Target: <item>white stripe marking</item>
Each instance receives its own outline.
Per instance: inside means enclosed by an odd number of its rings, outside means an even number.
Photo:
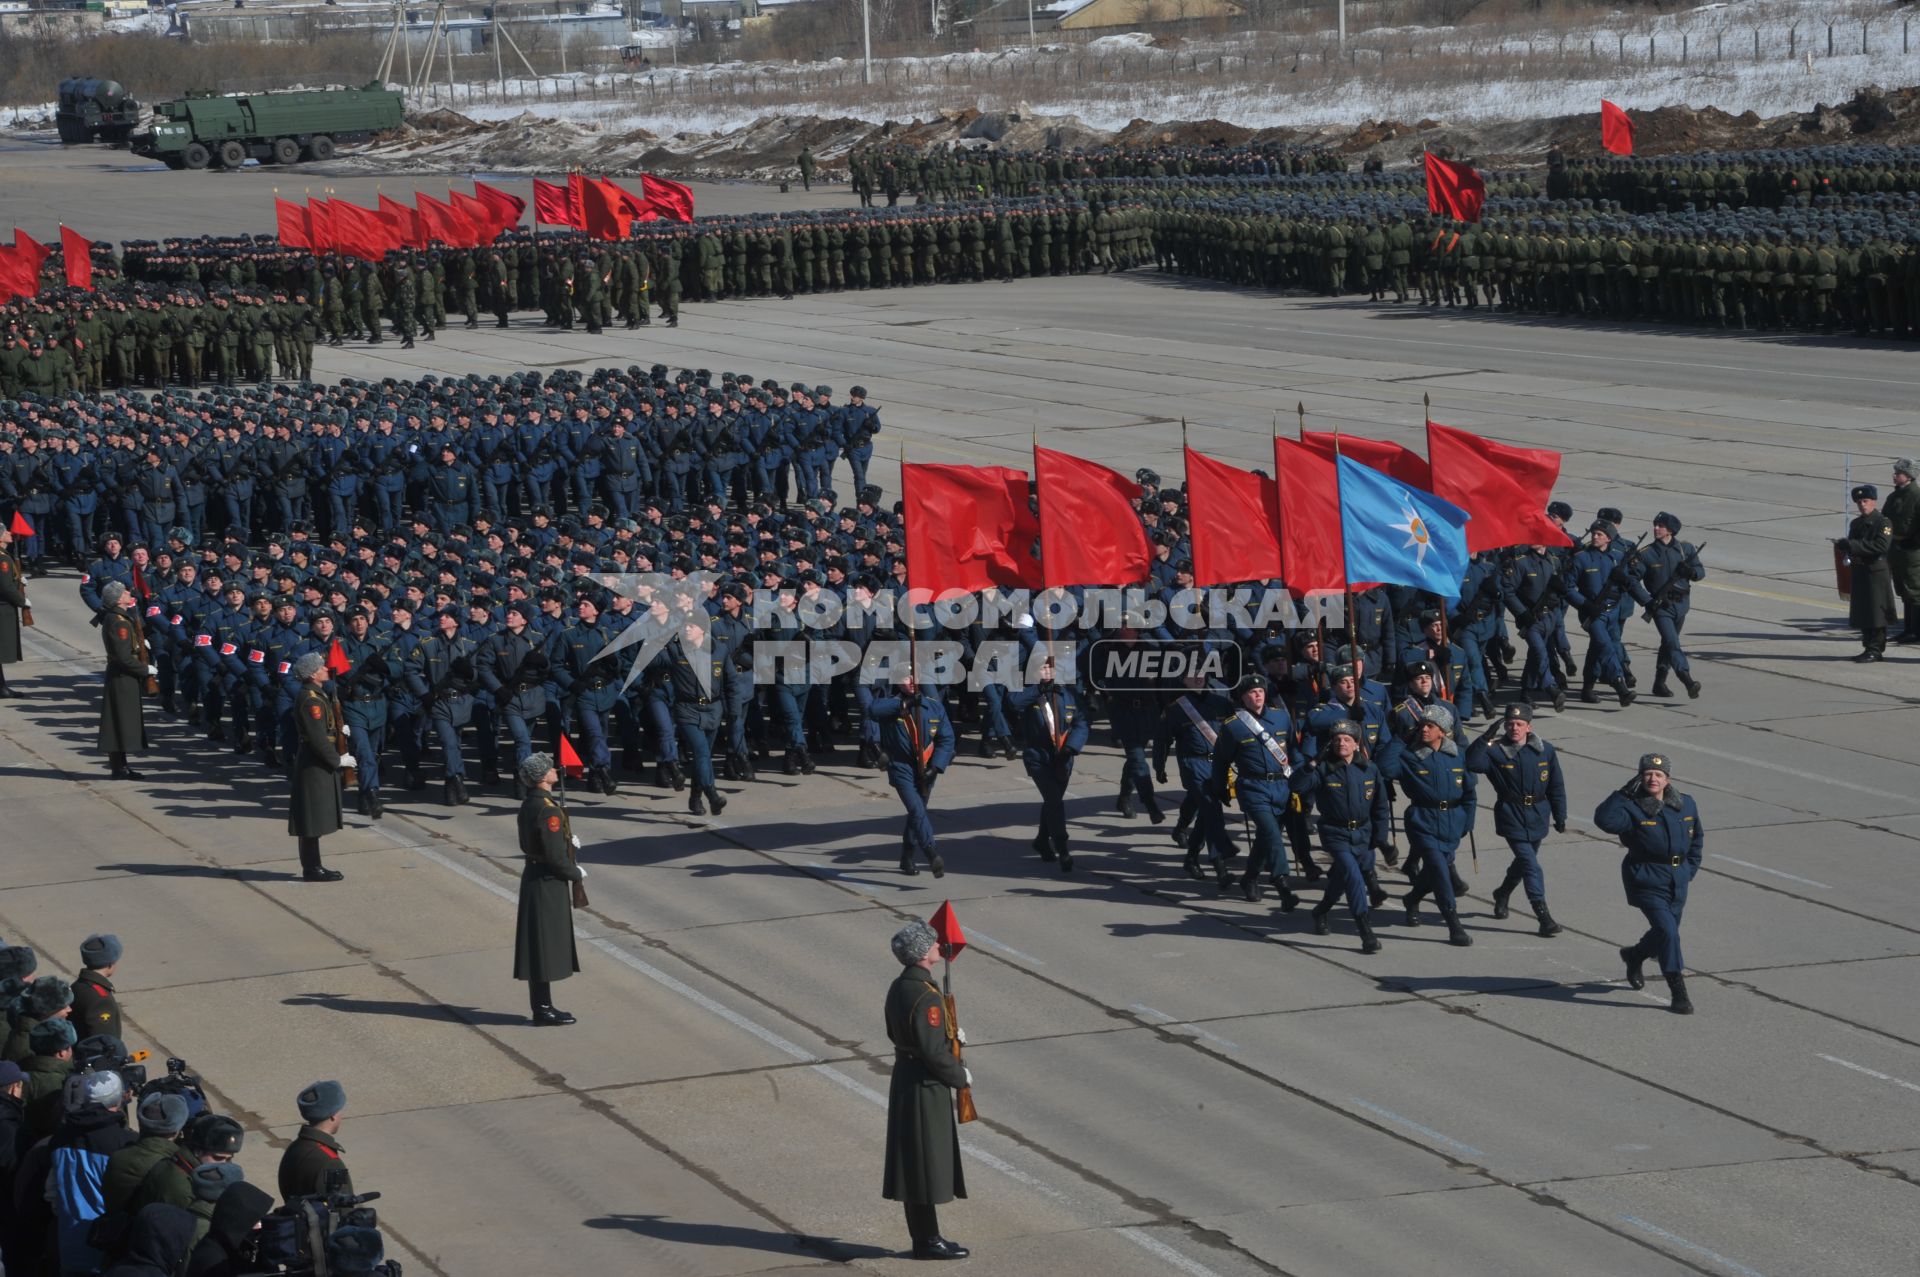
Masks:
[[[1801,782],[1810,780],[1824,785],[1894,801],[1906,806],[1911,804],[1913,795],[1896,793],[1773,763],[1728,751],[1719,750],[1703,745],[1650,734],[1636,729],[1613,725],[1595,717],[1582,720],[1582,725],[1618,735],[1629,735],[1668,746],[1674,752],[1704,755],[1793,777]]]
[[[975,931],[968,935],[969,942],[980,942],[988,947],[1028,962],[1036,966],[1046,965],[1043,961],[1034,957],[983,933]]]
[[[1440,1145],[1474,1157],[1484,1156],[1482,1150],[1449,1137],[1410,1119],[1360,1098],[1354,1097],[1348,1102],[1362,1109],[1422,1135]]]
[[[876,1106],[887,1108],[888,1098],[834,1066],[821,1061],[818,1056],[705,995],[605,939],[589,937],[577,927],[575,936],[657,983],[795,1059],[812,1063],[811,1070]],[[1056,1187],[1025,1172],[1000,1157],[962,1141],[961,1152],[1014,1181],[1065,1204],[1074,1200]],[[1214,1271],[1166,1244],[1124,1227],[1114,1231],[1192,1277],[1220,1277]],[[436,850],[420,847],[408,848],[504,900],[517,901],[517,893],[488,879]],[[385,829],[376,827],[378,832],[395,842],[403,841]]]
[[[1821,1053],[1816,1053],[1818,1058],[1885,1082],[1890,1083],[1920,1093],[1920,1085],[1837,1057]]]
[[[1187,1030],[1199,1038],[1216,1043],[1224,1049],[1236,1051],[1240,1049],[1239,1045],[1209,1032],[1188,1021],[1179,1020],[1168,1014],[1142,1004],[1131,1004],[1128,1009],[1140,1014],[1154,1017],[1160,1025],[1179,1027]]]
[[[1824,889],[1832,889],[1830,885],[1775,869],[1718,853],[1709,853],[1710,857],[1814,887]]]
[[[1628,1213],[1617,1217],[1624,1222],[1672,1244],[1716,1263],[1744,1277],[1764,1277],[1764,1274],[1719,1254],[1708,1248]]]

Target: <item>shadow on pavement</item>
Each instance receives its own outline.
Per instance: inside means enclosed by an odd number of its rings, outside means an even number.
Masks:
[[[841,1262],[864,1258],[890,1257],[898,1253],[888,1249],[830,1238],[812,1237],[737,1226],[671,1220],[663,1216],[618,1214],[584,1220],[585,1227],[607,1230],[619,1229],[678,1245],[705,1245],[757,1250],[786,1254],[815,1255]]]

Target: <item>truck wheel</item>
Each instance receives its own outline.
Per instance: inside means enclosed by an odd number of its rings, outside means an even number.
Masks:
[[[280,164],[294,164],[300,159],[301,148],[293,138],[278,138],[272,144],[271,155],[273,162]]]
[[[325,161],[333,158],[335,151],[335,145],[333,139],[326,135],[314,135],[307,146],[311,158],[317,161]]]
[[[185,147],[181,155],[182,162],[188,170],[205,170],[213,159],[211,151],[203,144],[194,141]]]
[[[58,137],[63,145],[83,144],[89,140],[88,131],[85,125],[60,118],[57,122]]]
[[[247,150],[239,141],[229,140],[219,144],[219,159],[222,167],[229,169],[237,169],[243,166],[247,157]]]

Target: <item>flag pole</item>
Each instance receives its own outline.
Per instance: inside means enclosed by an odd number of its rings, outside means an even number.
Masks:
[[[908,594],[909,674],[918,689],[917,670],[917,629],[911,580],[913,563],[909,556],[908,565]],[[905,500],[905,475],[906,469],[905,440],[902,436],[899,448],[899,464],[902,495],[902,538],[904,543],[907,536],[907,521],[912,504]]]
[[[1447,611],[1447,600],[1436,596],[1439,604],[1438,610],[1440,619],[1441,632],[1440,641],[1443,646],[1450,648],[1451,644]],[[1441,698],[1451,704],[1455,704],[1456,700],[1445,674],[1437,668],[1435,674],[1436,685],[1439,689]],[[1424,417],[1427,424],[1431,424],[1431,392],[1423,392]],[[1430,451],[1429,449],[1429,465],[1431,470]]]
[[[1358,635],[1357,614],[1351,580],[1347,569],[1344,545],[1344,515],[1340,502],[1339,460],[1342,454],[1340,431],[1337,419],[1333,422],[1333,443],[1336,466],[1336,511],[1342,550],[1342,574],[1345,603],[1345,625],[1349,646],[1357,663],[1361,655]],[[1302,401],[1297,406],[1302,436],[1304,440],[1305,426],[1304,406]],[[1356,669],[1356,697],[1363,672]]]

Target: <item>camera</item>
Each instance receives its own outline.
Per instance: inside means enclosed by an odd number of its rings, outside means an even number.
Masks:
[[[298,1197],[263,1217],[253,1238],[249,1273],[287,1277],[329,1277],[333,1271],[328,1256],[331,1239],[342,1229],[377,1230],[377,1213],[368,1203],[379,1198],[381,1193],[350,1194],[331,1192],[321,1195]],[[373,1270],[389,1277],[401,1277],[400,1262],[388,1259]]]
[[[171,1093],[179,1096],[187,1102],[189,1121],[207,1111],[208,1107],[201,1080],[190,1072],[186,1061],[178,1057],[169,1057],[166,1061],[166,1073],[162,1077],[146,1080],[144,1066],[138,1066],[142,1083],[130,1088],[136,1091],[141,1099],[156,1093]]]

